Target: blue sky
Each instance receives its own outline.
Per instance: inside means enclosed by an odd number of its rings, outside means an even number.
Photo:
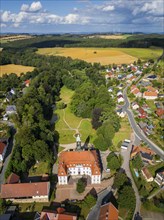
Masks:
[[[88,32],[148,32],[153,33],[164,32],[164,20],[163,22],[164,7],[163,0],[109,0],[107,1],[99,0],[42,0],[38,1],[24,0],[0,0],[1,33],[5,32],[30,33],[43,33]]]

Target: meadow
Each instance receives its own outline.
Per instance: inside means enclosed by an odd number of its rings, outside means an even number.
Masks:
[[[18,76],[22,73],[30,72],[34,70],[34,67],[29,66],[17,65],[13,64],[9,64],[7,65],[0,65],[0,77],[5,74],[16,73]]]
[[[95,138],[96,132],[92,127],[91,122],[90,124],[90,119],[83,119],[79,117],[77,117],[72,113],[71,112],[70,108],[70,104],[72,96],[74,93],[75,92],[63,86],[61,90],[61,94],[60,95],[61,101],[68,105],[67,106],[65,109],[59,109],[55,110],[55,114],[57,114],[58,118],[58,119],[55,125],[55,130],[57,130],[59,134],[59,143],[61,144],[65,144],[74,143],[76,139],[75,139],[74,135],[76,134],[77,130],[80,132],[82,142],[86,142],[85,141],[89,135],[91,144]]]
[[[57,47],[53,48],[42,48],[38,49],[37,53],[40,54],[46,55],[61,56],[70,57],[74,59],[78,58],[79,59],[84,60],[91,63],[98,62],[102,64],[103,65],[114,64],[112,63],[119,64],[124,64],[122,63],[128,64],[133,63],[133,62],[138,60],[138,58],[142,59],[143,60],[159,57],[162,53],[162,49],[153,49],[133,48],[66,48]]]

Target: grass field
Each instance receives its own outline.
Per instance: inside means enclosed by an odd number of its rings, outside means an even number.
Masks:
[[[113,63],[118,64],[127,63],[132,63],[138,59],[139,58],[144,60],[145,59],[155,58],[161,55],[162,53],[162,49],[151,49],[131,48],[62,48],[56,47],[54,48],[42,48],[38,49],[37,53],[45,55],[49,55],[71,57],[74,59],[78,58],[92,63],[97,62],[101,63],[102,65],[113,64]]]
[[[3,36],[0,38],[0,42],[3,43],[12,42],[13,41],[27,39],[33,38],[33,36],[27,35],[9,35],[7,36]]]
[[[46,173],[50,173],[48,172],[50,171],[48,167],[48,163],[46,162],[39,162],[41,163],[37,164],[30,169],[29,172],[29,176],[40,176]]]
[[[0,68],[0,76],[1,78],[3,74],[6,74],[15,73],[19,76],[21,73],[25,73],[29,71],[30,72],[34,70],[34,67],[19,65],[11,64],[7,64],[9,65],[1,65]]]
[[[117,147],[118,143],[122,141],[124,141],[124,139],[130,139],[131,132],[132,132],[129,122],[127,118],[123,118],[122,120],[121,118],[121,127],[119,131],[115,133],[115,135],[112,141],[113,143],[114,148],[117,150],[119,150]]]
[[[60,109],[58,109],[54,112],[58,115],[58,120],[56,123],[55,128],[59,133],[59,143],[62,144],[67,144],[75,142],[75,138],[74,135],[76,132],[77,127],[81,135],[81,139],[84,143],[88,136],[90,136],[90,141],[92,142],[95,136],[96,132],[97,131],[93,130],[89,119],[83,119],[79,117],[76,117],[72,112],[71,114],[70,105],[71,98],[74,92],[73,90],[68,89],[64,86],[61,90],[61,94],[60,96],[63,102],[67,104],[67,106],[64,110]],[[66,120],[67,124],[65,123]],[[69,125],[70,127],[67,126]],[[72,129],[69,128],[71,127]]]

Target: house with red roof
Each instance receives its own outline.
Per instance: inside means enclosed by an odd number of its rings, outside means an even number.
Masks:
[[[110,202],[108,203],[107,203],[101,206],[100,210],[99,219],[97,220],[118,220],[118,209]]]
[[[26,87],[29,87],[30,83],[30,80],[29,79],[24,82]]]
[[[145,91],[143,94],[143,98],[144,98],[148,100],[152,100],[157,99],[158,95],[158,93],[156,92],[149,91]]]
[[[21,183],[3,184],[1,186],[1,198],[3,199],[10,200],[14,202],[24,202],[24,199],[27,203],[27,201],[31,202],[32,201],[43,202],[48,202],[50,186],[50,183],[48,182],[36,182],[34,183]]]
[[[78,151],[66,151],[61,153],[59,157],[58,174],[58,181],[59,185],[64,185],[68,184],[68,176],[81,176],[85,175],[90,176],[91,180],[91,184],[97,184],[101,183],[101,171],[99,158],[97,154],[96,150],[81,151],[76,150]]]
[[[145,112],[143,108],[139,107],[138,110],[139,115],[138,113],[139,118],[143,118],[143,119],[147,117],[147,113]]]
[[[19,182],[20,181],[20,177],[16,174],[15,173],[11,173],[7,179],[6,183],[9,184],[14,184]]]
[[[59,208],[56,210],[44,210],[41,212],[42,213],[37,216],[39,217],[34,219],[36,220],[77,220],[77,215],[74,213],[70,213],[66,212],[64,208]]]
[[[147,168],[148,167],[145,167],[141,169],[141,172],[147,182],[151,182],[155,179],[153,177]]]
[[[131,93],[135,95],[137,97],[141,97],[142,95],[142,94],[139,89],[138,89],[136,85],[132,85],[131,88]]]
[[[160,108],[155,111],[155,112],[158,117],[163,118],[164,116],[164,109]]]
[[[8,144],[4,141],[5,142],[1,141],[0,142],[0,162],[3,162],[6,152]]]

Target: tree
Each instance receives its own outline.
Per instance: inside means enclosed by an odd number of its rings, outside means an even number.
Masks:
[[[92,127],[95,129],[99,128],[102,124],[101,120],[100,122],[100,118],[102,111],[102,109],[100,108],[94,108],[92,112],[92,119],[91,124],[92,122]]]
[[[125,183],[129,180],[128,179],[125,173],[119,172],[118,172],[115,177],[113,187],[119,189],[120,189],[120,186],[121,188],[124,184]]]
[[[107,158],[107,163],[108,161],[107,166],[107,167],[111,169],[112,170],[116,170],[120,168],[121,164],[121,163],[118,157],[116,157],[118,156],[113,153],[110,153]]]
[[[85,191],[86,183],[86,179],[82,178],[80,180],[79,178],[77,185],[76,184],[76,189],[78,193],[83,193]]]
[[[119,192],[118,201],[118,203],[121,208],[132,209],[132,211],[135,207],[136,200],[135,195],[135,193],[132,187],[128,185],[124,186]]]
[[[139,170],[141,170],[142,166],[143,168],[143,163],[141,158],[139,154],[137,154],[133,160],[132,163],[134,167],[135,168]]]

